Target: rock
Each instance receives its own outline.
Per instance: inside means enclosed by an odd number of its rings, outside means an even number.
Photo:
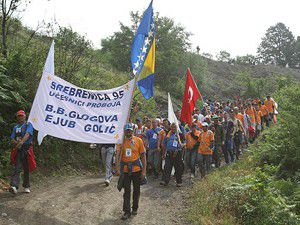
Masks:
[[[8,216],[7,213],[2,213],[1,216],[3,217],[7,217]]]

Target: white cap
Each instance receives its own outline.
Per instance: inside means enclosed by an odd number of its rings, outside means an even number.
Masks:
[[[90,149],[96,149],[97,145],[98,144],[91,143],[90,145]]]
[[[208,123],[204,122],[203,121],[202,126],[208,126]]]

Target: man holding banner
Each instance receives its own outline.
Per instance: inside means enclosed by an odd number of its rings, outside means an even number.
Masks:
[[[14,165],[15,163],[15,168],[13,174],[11,178],[11,186],[9,190],[12,194],[16,194],[19,186],[20,180],[20,174],[23,169],[23,185],[25,193],[30,193],[29,172],[31,172],[36,166],[33,154],[32,139],[33,141],[33,127],[31,123],[26,121],[26,115],[23,110],[19,110],[16,115],[18,123],[13,129],[11,136],[12,141],[14,148],[11,153],[11,160]]]

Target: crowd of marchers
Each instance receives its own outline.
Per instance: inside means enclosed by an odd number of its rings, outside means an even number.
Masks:
[[[203,107],[194,109],[190,124],[179,121],[171,123],[167,118],[158,117],[150,118],[146,116],[127,123],[124,128],[124,138],[122,144],[114,145],[115,144],[89,145],[94,149],[99,149],[105,169],[105,184],[109,186],[114,174],[119,176],[117,186],[119,190],[124,188],[123,201],[124,221],[132,215],[137,215],[140,193],[140,186],[147,183],[146,173],[154,179],[160,179],[161,186],[168,186],[172,177],[174,175],[177,187],[181,187],[183,183],[183,175],[186,170],[192,180],[195,176],[202,178],[211,171],[212,167],[219,168],[223,163],[228,164],[238,160],[247,146],[257,138],[263,130],[276,123],[277,104],[271,96],[267,96],[265,100],[252,99],[221,102],[208,100],[203,103]],[[30,186],[29,173],[35,169],[36,165],[33,152],[33,127],[31,123],[26,121],[26,113],[21,109],[16,115],[18,123],[13,129],[11,137],[14,147],[11,153],[11,161],[15,166],[11,177],[10,192],[15,195],[18,191],[20,183],[20,174],[23,170],[23,187],[25,193],[30,193]],[[133,200],[131,206],[131,188],[133,184]],[[180,111],[176,111],[177,118],[181,118]]]
[[[211,171],[213,167],[217,168],[223,164],[229,164],[239,159],[248,145],[254,141],[260,134],[265,129],[276,123],[277,104],[271,96],[267,96],[264,100],[258,98],[243,100],[239,99],[234,101],[221,102],[208,100],[204,103],[202,108],[195,108],[192,115],[192,123],[188,124],[181,121],[177,123],[172,123],[166,118],[159,117],[151,118],[145,116],[129,123],[125,125],[125,137],[123,143],[116,146],[110,145],[101,145],[102,158],[106,163],[106,177],[105,181],[106,185],[110,184],[113,174],[112,164],[115,164],[115,173],[120,176],[118,183],[119,191],[124,187],[123,220],[127,219],[132,215],[136,215],[137,213],[140,191],[140,185],[147,182],[146,175],[153,176],[153,179],[160,179],[161,186],[167,186],[174,175],[177,187],[181,187],[183,183],[182,176],[186,171],[193,180],[198,170],[197,177],[202,178]],[[133,201],[132,208],[130,208],[131,190],[131,182],[133,185]],[[180,109],[176,113],[177,118],[181,118],[180,113]]]

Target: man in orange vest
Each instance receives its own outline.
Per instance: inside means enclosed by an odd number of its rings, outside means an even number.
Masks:
[[[211,169],[212,158],[214,143],[214,133],[210,130],[208,130],[208,124],[205,122],[202,124],[203,130],[200,134],[198,141],[199,141],[198,155],[197,160],[200,168],[201,176],[204,177]]]
[[[127,123],[124,128],[125,132],[125,136],[122,144],[117,146],[117,174],[123,175],[123,179],[122,186],[124,188],[123,203],[123,208],[124,214],[121,219],[126,220],[132,215],[137,215],[138,206],[140,194],[140,189],[141,181],[145,180],[146,172],[146,157],[144,144],[141,138],[133,136],[133,127],[131,123]],[[133,199],[132,212],[130,207],[131,191],[131,182],[133,185]]]
[[[267,108],[269,115],[269,121],[273,121],[274,117],[275,102],[274,101],[271,97],[271,95],[267,95],[267,97],[265,101],[264,100],[264,104]]]
[[[265,125],[269,127],[269,113],[267,107],[263,104],[262,103],[260,100],[258,103],[258,111],[259,109],[262,113],[262,119],[261,123],[262,125],[262,129],[266,128],[265,127]]]
[[[196,123],[192,123],[190,132],[186,133],[185,140],[186,138],[185,160],[185,165],[190,169],[191,173],[191,178],[194,178],[195,176],[195,167],[197,156],[197,152],[199,145],[196,145],[198,141],[200,133],[199,129],[198,131],[197,129],[197,125]]]

